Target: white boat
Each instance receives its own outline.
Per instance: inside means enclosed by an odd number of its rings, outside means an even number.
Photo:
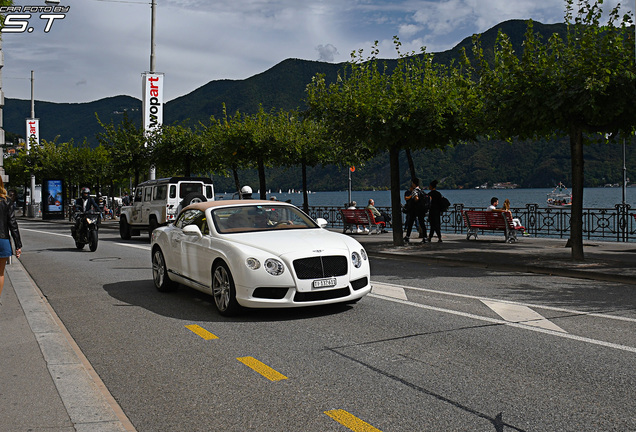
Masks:
[[[551,192],[547,194],[547,206],[550,208],[567,208],[571,207],[572,203],[572,193],[560,182]]]

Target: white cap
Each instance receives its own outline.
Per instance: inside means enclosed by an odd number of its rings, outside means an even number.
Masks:
[[[244,194],[251,194],[252,192],[252,190],[250,186],[245,186],[241,188],[241,193]]]

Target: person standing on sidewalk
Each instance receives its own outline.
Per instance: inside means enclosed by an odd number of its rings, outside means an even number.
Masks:
[[[441,227],[441,218],[442,196],[440,192],[436,189],[438,182],[437,180],[434,180],[430,183],[429,188],[430,206],[429,215],[430,233],[428,237],[429,242],[431,241],[434,234],[437,234],[438,242],[442,242]]]
[[[17,222],[15,217],[13,201],[8,196],[2,179],[0,176],[0,296],[4,286],[4,273],[6,264],[9,258],[13,254],[10,239],[12,236],[15,246],[15,253],[17,258],[20,258],[22,245]]]

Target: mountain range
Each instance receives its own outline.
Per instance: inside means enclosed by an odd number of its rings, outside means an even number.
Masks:
[[[570,175],[568,146],[564,143],[506,143],[487,141],[467,144],[442,152],[421,151],[413,153],[419,173],[426,178],[446,178],[446,187],[471,187],[482,184],[509,181],[524,186],[553,186],[555,182],[568,181]],[[195,124],[221,115],[224,102],[230,115],[237,111],[248,114],[256,112],[261,104],[266,111],[272,108],[288,110],[304,108],[305,87],[318,72],[324,74],[328,82],[333,81],[344,65],[297,59],[287,59],[266,71],[243,80],[220,80],[212,81],[188,94],[166,102],[164,106],[164,124]],[[96,134],[102,131],[96,119],[96,115],[105,123],[118,122],[126,111],[132,120],[141,123],[141,100],[135,97],[120,95],[85,103],[58,103],[39,101],[35,103],[36,117],[40,119],[40,137],[48,141],[68,142],[72,140],[77,144],[87,141],[90,146],[97,145]],[[607,148],[588,151],[592,167],[586,165],[586,175],[590,186],[618,181],[619,167],[606,162]],[[8,135],[13,134],[24,136],[26,118],[30,116],[31,102],[27,100],[6,98],[4,110],[4,128]],[[520,53],[527,23],[521,20],[511,20],[499,24],[480,35],[485,53],[492,52],[499,29],[507,34]],[[367,163],[357,177],[360,189],[384,188],[388,186],[388,159],[384,154]],[[309,179],[313,190],[334,190],[346,188],[346,175],[333,175],[342,171],[334,167],[317,167],[310,170]],[[298,172],[294,169],[270,170],[268,180],[272,188],[298,188]],[[434,61],[446,64],[459,57],[462,50],[471,53],[472,37],[467,37],[452,49],[434,54]],[[565,34],[565,24],[548,24],[534,23],[534,31],[542,35],[544,41],[553,33]],[[231,189],[231,179],[218,178],[219,187]],[[248,183],[256,179],[254,172],[241,173]],[[404,178],[407,183],[409,175],[404,162]],[[396,60],[384,60],[391,65]],[[509,153],[515,153],[515,158],[509,158]],[[594,164],[597,158],[603,163]]]

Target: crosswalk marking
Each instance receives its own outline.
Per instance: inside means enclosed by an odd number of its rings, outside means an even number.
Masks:
[[[526,306],[483,299],[480,301],[487,306],[505,320],[510,322],[521,323],[527,325],[560,332],[567,333],[566,331],[544,317],[535,311]]]
[[[404,300],[408,300],[404,289],[398,286],[380,283],[372,283],[372,292],[375,294],[381,295],[389,297],[396,298]]]

